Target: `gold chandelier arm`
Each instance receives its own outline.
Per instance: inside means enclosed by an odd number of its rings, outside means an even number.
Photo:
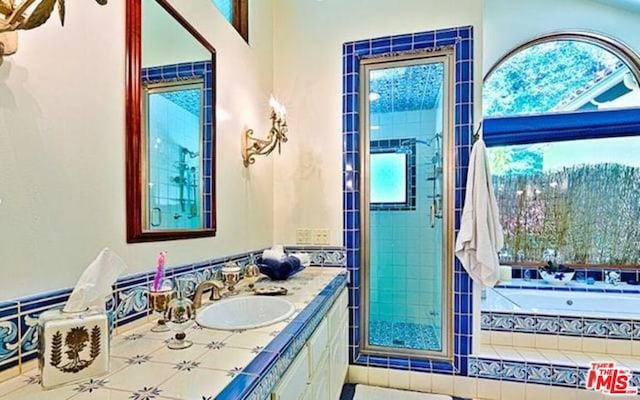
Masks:
[[[287,127],[286,122],[276,117],[275,114],[272,114],[272,125],[266,138],[262,139],[253,137],[254,133],[253,129],[249,129],[244,132],[242,150],[243,162],[246,167],[255,163],[255,155],[269,155],[277,147],[280,154],[281,143],[287,142],[288,138],[286,137]]]

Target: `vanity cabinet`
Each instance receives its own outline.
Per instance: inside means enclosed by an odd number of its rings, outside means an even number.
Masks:
[[[344,383],[348,366],[348,334],[347,291],[345,287],[332,307],[293,361],[272,393],[271,400],[338,400]]]

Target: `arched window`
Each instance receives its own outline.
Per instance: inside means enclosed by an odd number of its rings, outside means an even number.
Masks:
[[[505,247],[501,254],[501,262],[512,265],[542,265],[551,258],[574,267],[599,266],[640,268],[640,130],[640,60],[631,49],[604,36],[582,33],[557,33],[538,38],[519,46],[504,56],[486,75],[483,88],[484,114],[484,138],[489,148],[493,176],[505,237]]]
[[[630,49],[603,37],[593,35],[573,33],[547,35],[528,42],[516,48],[503,57],[489,72],[484,82],[483,93],[484,117],[491,117],[541,114],[555,112],[565,112],[640,107],[640,65]]]

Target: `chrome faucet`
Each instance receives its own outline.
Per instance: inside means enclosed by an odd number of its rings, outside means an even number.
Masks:
[[[249,284],[249,288],[253,289],[256,281],[260,279],[260,273],[258,267],[252,263],[245,267],[244,276],[241,273],[241,269],[237,263],[229,261],[223,266],[218,273],[221,279],[212,279],[204,281],[197,285],[193,298],[193,305],[196,310],[202,306],[202,297],[206,291],[211,290],[210,300],[215,301],[220,300],[223,296],[222,292],[226,287],[225,297],[238,294],[237,287],[241,282],[245,281]]]
[[[202,297],[206,291],[211,290],[210,300],[216,301],[221,299],[221,292],[225,287],[224,283],[220,281],[215,279],[211,279],[202,282],[197,285],[193,298],[193,305],[194,309],[199,309],[202,305]]]

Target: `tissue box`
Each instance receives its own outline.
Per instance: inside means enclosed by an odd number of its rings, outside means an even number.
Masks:
[[[39,346],[40,350],[39,359],[42,387],[47,390],[69,383],[103,375],[109,371],[109,325],[107,315],[102,309],[89,309],[83,312],[69,313],[58,310],[53,310],[42,313],[39,318]]]

